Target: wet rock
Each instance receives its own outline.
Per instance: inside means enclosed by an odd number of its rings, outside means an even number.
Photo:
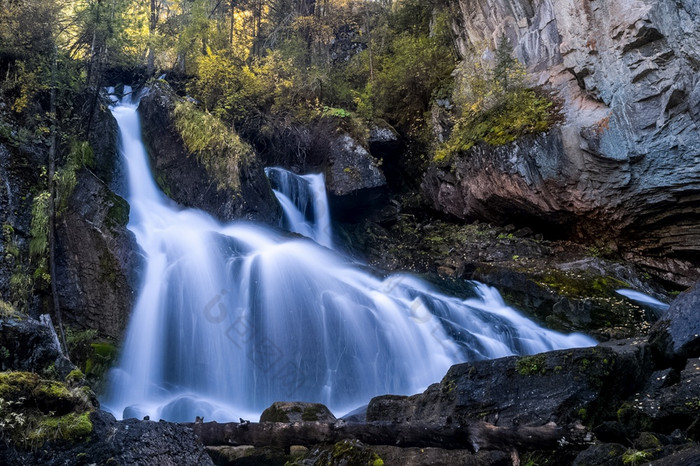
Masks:
[[[55,373],[62,381],[75,367],[63,354],[51,329],[42,323],[26,316],[23,320],[13,319],[0,319],[0,370],[5,371],[17,371],[32,372],[40,374],[47,373]]]
[[[700,367],[700,359],[692,358],[686,362],[685,366],[676,377],[671,378],[669,382],[660,386],[652,382],[627,402],[623,409],[636,410],[638,416],[642,421],[647,420],[649,425],[654,431],[669,434],[675,429],[695,429],[694,434],[700,432],[695,426],[695,421],[700,415]]]
[[[167,83],[160,81],[149,88],[141,100],[139,108],[143,126],[143,136],[148,150],[156,180],[168,196],[181,205],[203,209],[223,221],[243,218],[276,225],[281,217],[281,211],[265,176],[262,166],[255,156],[247,166],[240,167],[240,193],[230,188],[218,189],[215,177],[207,172],[195,155],[188,153],[174,125],[172,114],[175,104],[179,98]]]
[[[554,422],[561,426],[581,418],[589,421],[606,415],[611,406],[638,390],[651,372],[651,361],[648,346],[631,341],[590,348],[555,351],[532,356],[503,358],[495,360],[454,365],[439,384],[432,385],[423,393],[409,397],[393,396],[376,397],[368,404],[367,421],[409,422],[414,421],[438,424],[459,424],[471,419],[480,419],[501,426],[530,425],[534,426]]]
[[[276,402],[263,412],[260,418],[260,422],[282,422],[286,423],[297,422],[318,422],[333,423],[337,420],[327,407],[322,404],[317,403],[295,402]]]
[[[379,200],[385,195],[386,180],[379,166],[378,160],[371,155],[367,149],[347,134],[340,134],[331,140],[327,161],[326,174],[326,184],[329,195],[329,200],[334,217],[347,220],[355,219],[368,209],[374,207]]]
[[[650,336],[650,342],[659,353],[659,357],[666,361],[676,362],[685,360],[686,358],[700,356],[700,298],[700,281],[693,288],[679,295],[677,299],[672,302],[670,307],[658,322],[652,328]]]
[[[622,445],[614,443],[602,443],[600,444],[594,445],[583,451],[577,456],[573,463],[576,466],[623,466],[622,456],[628,448]]]
[[[690,466],[696,466],[700,465],[700,446],[693,445],[673,453],[650,463],[653,466],[675,466],[679,465]]]

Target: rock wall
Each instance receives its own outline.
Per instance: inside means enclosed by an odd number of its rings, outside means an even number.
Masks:
[[[427,197],[436,209],[464,218],[471,217],[510,223],[512,217],[531,220],[579,237],[620,248],[629,258],[636,260],[668,280],[688,286],[700,272],[700,86],[700,4],[692,0],[667,1],[659,0],[596,0],[581,2],[570,0],[455,0],[453,4],[458,47],[464,56],[485,46],[492,48],[504,33],[513,45],[515,54],[526,67],[532,83],[551,89],[562,99],[566,122],[549,133],[498,148],[478,147],[463,155],[451,170],[434,167],[427,175],[422,186]]]
[[[18,265],[18,261],[28,256],[29,231],[31,222],[31,209],[33,198],[30,194],[31,188],[37,184],[39,177],[37,171],[33,168],[34,158],[31,154],[0,143],[0,226],[2,230],[0,234],[0,299],[8,302],[12,301],[13,294],[10,280]],[[12,246],[16,247],[19,253],[19,258],[9,252]]]
[[[133,234],[126,228],[129,218],[129,205],[117,192],[125,196],[124,178],[117,150],[117,124],[105,107],[97,110],[90,142],[94,152],[95,165],[94,169],[83,169],[77,175],[77,184],[69,200],[65,212],[57,218],[56,245],[56,281],[64,322],[72,327],[97,330],[102,334],[119,340],[127,325],[138,285],[138,274],[142,259]]]

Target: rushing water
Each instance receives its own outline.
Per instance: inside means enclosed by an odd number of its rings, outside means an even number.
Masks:
[[[136,104],[124,103],[112,109],[120,130],[122,154],[127,164],[131,213],[129,225],[146,257],[146,268],[126,336],[119,365],[110,372],[110,387],[102,404],[119,418],[149,416],[175,421],[192,421],[196,416],[223,421],[257,417],[274,400],[320,401],[339,413],[367,403],[372,396],[389,393],[411,394],[439,380],[452,364],[470,359],[490,358],[596,344],[589,338],[579,334],[565,335],[543,329],[505,305],[495,289],[476,284],[478,298],[463,300],[442,295],[415,277],[397,274],[381,280],[334,252],[307,239],[291,239],[266,227],[240,222],[223,225],[202,211],[178,207],[160,192],[151,176],[141,136]],[[320,176],[298,176],[269,169],[292,229],[331,247],[327,206]],[[301,187],[317,194],[310,199],[300,191]]]
[[[284,169],[276,167],[265,168],[266,173],[272,184],[274,193],[283,209],[288,230],[304,235],[312,239],[317,243],[332,249],[332,243],[330,213],[323,174],[317,174],[297,175]]]

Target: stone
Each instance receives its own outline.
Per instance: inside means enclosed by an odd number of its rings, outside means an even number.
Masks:
[[[56,263],[56,284],[65,325],[85,329],[95,329],[102,335],[117,339],[121,338],[126,328],[136,295],[139,272],[143,259],[133,234],[127,228],[130,208],[127,202],[108,188],[106,184],[88,169],[78,173],[78,182],[69,200],[66,210],[57,220]]]
[[[676,428],[686,430],[695,426],[694,422],[700,415],[700,368],[700,358],[690,358],[676,378],[666,385],[660,386],[648,385],[634,396],[628,403],[628,408],[636,410],[639,415],[647,418],[654,431],[669,434]]]
[[[552,422],[562,426],[583,418],[588,422],[605,417],[616,402],[639,389],[651,372],[650,352],[645,344],[634,341],[623,341],[596,347],[556,351],[530,356],[514,357],[460,364],[452,366],[440,383],[432,385],[423,393],[409,397],[388,395],[372,399],[367,410],[367,421],[406,422],[421,422],[441,425],[466,424],[468,420],[479,419],[500,426],[540,426]]]
[[[32,372],[40,374],[55,372],[62,381],[75,367],[64,355],[58,345],[51,329],[42,323],[26,316],[23,320],[13,319],[0,319],[0,371],[15,371]]]
[[[352,221],[374,207],[386,194],[386,181],[378,160],[372,156],[366,148],[348,134],[341,134],[331,139],[325,172],[326,178],[326,185],[329,196],[329,202],[334,218]]]
[[[576,466],[623,466],[622,456],[628,448],[616,443],[602,443],[594,445],[583,451],[577,456],[573,463]]]
[[[203,446],[195,437],[192,429],[172,423],[134,420],[116,421],[112,415],[103,411],[96,411],[89,415],[93,426],[93,432],[87,440],[76,444],[53,442],[35,451],[25,451],[8,448],[0,448],[0,461],[4,464],[43,464],[50,466],[68,464],[85,464],[128,465],[155,464],[167,466],[184,465],[197,465],[210,466],[214,464]]]
[[[373,446],[369,448],[383,460],[385,466],[421,466],[425,465],[438,466],[450,466],[454,465],[473,466],[512,466],[513,462],[510,454],[506,452],[481,450],[477,453],[472,453],[468,450],[451,450],[435,448],[403,448],[385,445],[387,446]]]
[[[322,404],[317,403],[297,402],[275,402],[261,414],[260,422],[282,422],[286,423],[299,422],[317,422],[332,423],[337,420],[328,408]]]
[[[659,353],[659,357],[666,361],[682,361],[690,357],[700,356],[700,281],[691,288],[678,296],[656,324],[652,328],[650,335],[650,342]]]

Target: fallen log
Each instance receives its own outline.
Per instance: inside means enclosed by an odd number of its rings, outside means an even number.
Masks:
[[[520,451],[568,449],[583,449],[592,443],[592,435],[579,424],[561,427],[553,423],[537,427],[524,426],[502,427],[479,421],[460,426],[426,425],[411,423],[389,423],[385,422],[353,423],[339,421],[335,423],[307,422],[283,423],[268,422],[258,423],[234,423],[200,422],[187,424],[206,446],[229,445],[233,446],[248,445],[259,447],[266,446],[285,448],[295,445],[309,446],[326,443],[334,443],[348,439],[355,439],[369,445],[390,445],[402,447],[433,447],[445,449],[467,449],[475,452],[481,449],[492,450],[509,450],[516,449]]]

